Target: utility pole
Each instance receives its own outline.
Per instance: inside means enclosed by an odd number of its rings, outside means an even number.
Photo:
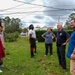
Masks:
[[[60,23],[60,16],[58,16],[58,23]]]

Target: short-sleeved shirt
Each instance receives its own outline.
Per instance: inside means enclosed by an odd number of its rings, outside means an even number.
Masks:
[[[75,47],[75,29],[71,35],[68,48],[67,57],[70,58],[73,51]]]
[[[52,37],[52,36],[56,36],[51,32],[51,33],[46,32],[42,35],[45,37],[45,43],[47,44],[51,44],[53,42]]]
[[[56,34],[57,40],[57,46],[61,46],[64,42],[65,43],[68,38],[70,38],[70,36],[67,32],[62,29],[62,30],[57,32]]]
[[[29,35],[32,34],[32,38],[36,38],[36,35],[35,30],[29,30]]]

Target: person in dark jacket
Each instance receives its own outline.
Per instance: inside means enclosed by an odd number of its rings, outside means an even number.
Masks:
[[[66,62],[65,51],[66,45],[70,38],[70,36],[64,29],[63,31],[62,25],[63,24],[59,23],[57,25],[58,32],[57,30],[56,39],[57,49],[57,53],[59,62],[59,66],[63,67],[62,68],[62,72],[65,72],[66,70]]]

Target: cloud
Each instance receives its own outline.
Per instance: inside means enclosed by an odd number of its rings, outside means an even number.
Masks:
[[[35,24],[40,23],[36,20],[31,20],[30,23]]]
[[[41,15],[35,15],[34,18],[39,19],[43,19],[45,17]]]
[[[22,22],[24,26],[29,26],[31,22],[32,23],[36,26],[36,25],[45,26],[54,26],[52,27],[56,26],[57,23],[59,19],[61,20],[59,21],[65,23],[65,22],[68,18],[68,16],[75,10],[62,10],[65,9],[75,9],[75,0],[18,0],[21,1],[31,3],[31,4],[25,4],[18,2],[17,2],[13,0],[2,0],[0,1],[1,5],[0,3],[1,7],[0,5],[0,10],[11,8],[13,9],[11,9],[6,11],[0,12],[0,14],[9,13],[19,12],[21,13],[21,14],[14,14],[8,15],[10,14],[6,15],[2,15],[4,16],[8,16],[12,18],[12,17],[16,17],[17,19],[17,17],[21,19],[22,20],[24,20]],[[33,12],[32,14],[32,11],[42,11],[40,12]],[[22,13],[21,12],[29,12],[27,13]],[[42,6],[37,6],[39,5],[44,5]],[[19,7],[14,7],[14,6],[18,6]],[[30,5],[32,4],[36,4],[34,5]],[[5,5],[2,5],[3,4]],[[45,6],[47,7],[44,7]],[[12,8],[13,7],[15,8]],[[59,17],[60,15],[60,18]]]
[[[26,22],[22,20],[21,23],[22,21],[22,27],[27,27],[27,22]]]
[[[73,0],[60,0],[56,1],[54,0],[52,4],[51,1],[53,0],[47,0],[49,1],[45,0],[42,0],[44,5],[47,6],[48,6],[52,8],[45,7],[44,12],[47,16],[49,16],[54,19],[57,20],[58,20],[59,15],[61,18],[60,17],[61,20],[65,19],[65,21],[68,17],[70,13],[71,14],[74,10],[62,10],[65,9],[74,9],[75,7],[75,1]]]
[[[35,1],[33,0],[24,0],[24,1],[29,3]]]

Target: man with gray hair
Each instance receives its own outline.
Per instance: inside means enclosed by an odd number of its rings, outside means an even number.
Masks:
[[[56,34],[56,39],[57,49],[57,53],[59,62],[59,66],[63,67],[62,68],[62,72],[66,72],[66,62],[65,53],[66,45],[69,40],[70,36],[69,35],[66,31],[63,30],[62,25],[63,24],[59,23],[58,22],[57,27],[58,30]]]
[[[73,18],[73,20],[72,18],[70,22],[70,26],[73,30],[73,31],[71,35],[71,37],[69,43],[68,49],[67,56],[70,60],[70,71],[71,75],[75,75],[75,18]]]

